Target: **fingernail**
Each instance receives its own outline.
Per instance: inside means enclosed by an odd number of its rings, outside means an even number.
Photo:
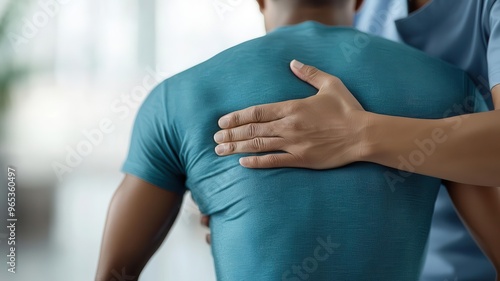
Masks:
[[[304,64],[294,59],[292,62],[292,66],[297,69],[301,69],[304,65]]]
[[[215,142],[219,143],[223,141],[223,134],[220,132],[219,132],[215,134],[214,137]]]
[[[229,118],[225,117],[222,117],[219,121],[219,127],[224,128],[228,127],[229,125]]]
[[[246,162],[245,158],[240,158],[239,160],[239,164],[243,166],[244,166]]]
[[[218,155],[220,155],[224,153],[225,151],[226,150],[224,145],[219,145],[217,146],[216,146],[215,150]]]

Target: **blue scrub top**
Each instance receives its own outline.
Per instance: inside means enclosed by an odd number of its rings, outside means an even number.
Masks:
[[[500,83],[500,2],[495,0],[434,0],[408,17],[396,20],[396,26],[403,41],[423,51],[432,56],[442,59],[467,71],[486,95],[485,98],[492,108],[489,90]]]
[[[365,0],[364,6],[356,18],[356,26],[362,30],[397,41],[402,41],[431,55],[453,64],[468,72],[480,89],[490,108],[493,108],[489,90],[500,83],[500,2],[496,0],[433,0],[421,9],[408,16],[407,0]],[[445,189],[441,188],[436,204],[429,241],[427,259],[421,280],[429,281],[458,280],[495,280],[495,270],[476,245],[454,211],[451,201]]]
[[[389,39],[396,41],[402,41],[427,53],[432,56],[442,59],[461,68],[467,72],[481,89],[489,106],[493,108],[490,97],[489,90],[500,83],[500,2],[496,0],[432,0],[425,6],[408,16],[407,0],[366,0],[355,21],[356,27],[360,30]]]
[[[355,24],[356,28],[362,31],[388,39],[399,42],[401,39],[396,27],[395,20],[408,16],[408,8],[406,0],[365,0],[360,11],[355,18]]]

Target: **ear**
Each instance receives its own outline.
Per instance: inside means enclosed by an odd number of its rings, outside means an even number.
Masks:
[[[355,10],[358,11],[359,11],[359,10],[361,7],[364,1],[362,0],[356,0]]]
[[[259,5],[260,10],[262,13],[265,8],[265,0],[257,0],[257,1]]]

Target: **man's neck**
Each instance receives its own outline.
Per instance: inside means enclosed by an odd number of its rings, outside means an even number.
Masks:
[[[275,27],[279,27],[289,25],[293,25],[298,24],[302,22],[309,21],[316,21],[323,24],[331,26],[353,26],[353,15],[342,10],[337,10],[329,8],[326,8],[322,10],[306,8],[302,8],[300,9],[292,10],[286,13],[282,14],[281,18],[277,19],[275,23],[274,22]]]

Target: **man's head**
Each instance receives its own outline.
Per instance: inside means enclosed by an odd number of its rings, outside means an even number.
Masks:
[[[335,25],[352,26],[355,12],[362,4],[363,0],[257,0],[261,11],[264,15],[266,30],[270,31],[280,26],[296,24],[310,20],[314,20],[327,25]]]

